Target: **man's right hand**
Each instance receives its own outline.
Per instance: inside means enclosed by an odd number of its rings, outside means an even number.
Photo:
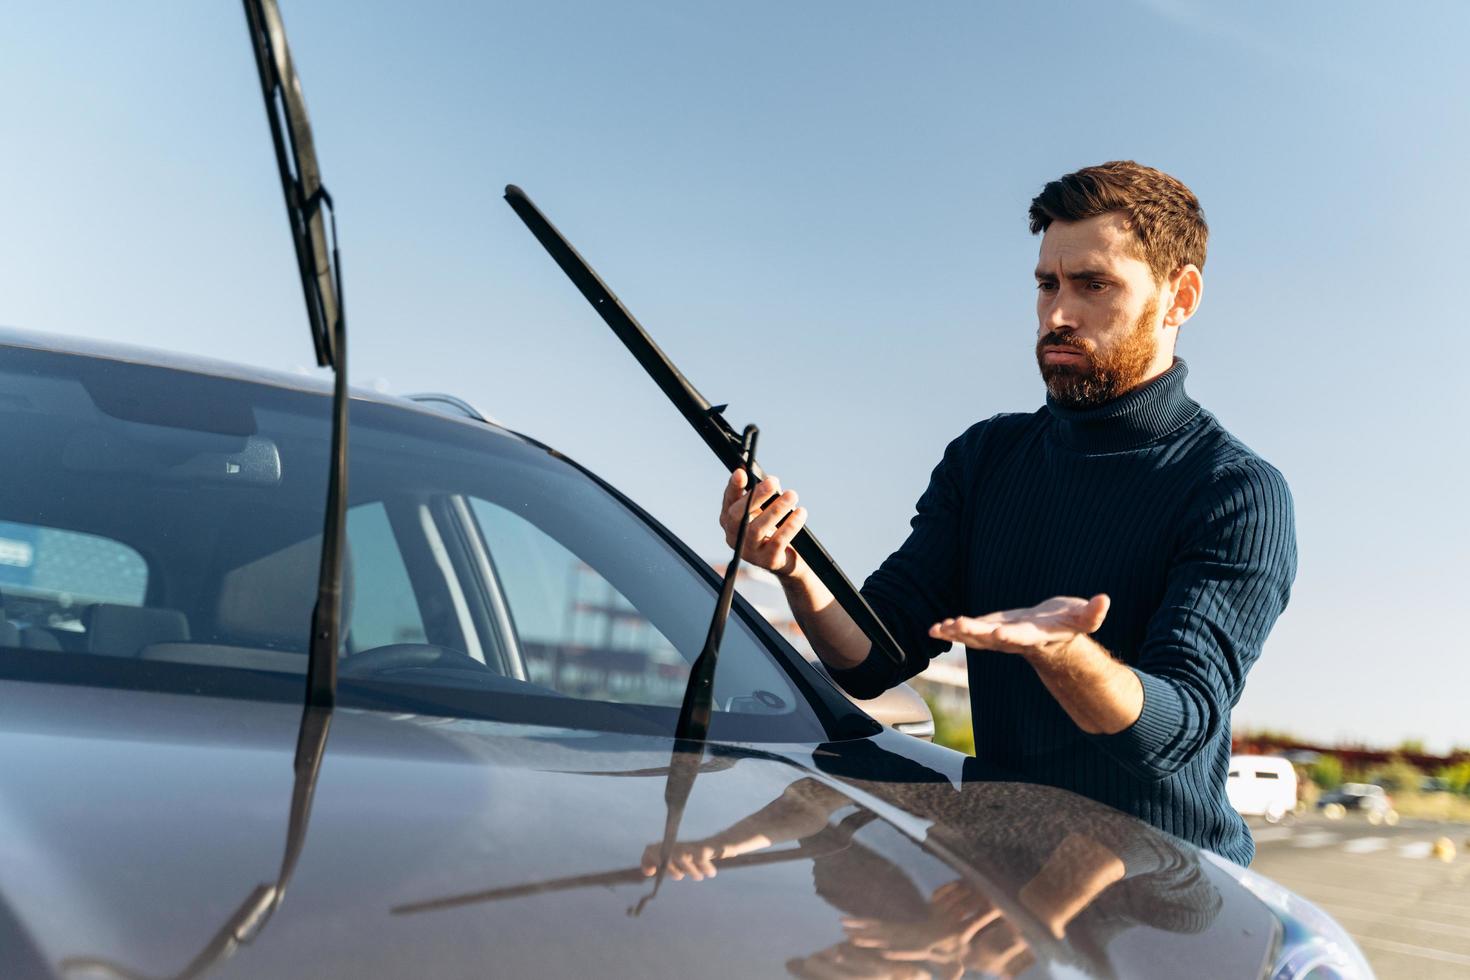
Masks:
[[[805,565],[791,546],[791,541],[804,525],[807,515],[806,509],[797,506],[798,496],[794,490],[782,491],[779,478],[769,475],[756,485],[753,493],[747,491],[747,477],[744,469],[733,471],[724,491],[720,521],[728,546],[733,547],[742,515],[749,509],[751,515],[741,555],[743,561],[783,577],[793,577]]]
[[[742,560],[777,575],[795,619],[820,659],[831,669],[849,669],[863,662],[870,652],[870,641],[790,545],[807,520],[807,510],[797,505],[797,494],[790,490],[783,492],[778,477],[768,476],[760,481],[752,492],[747,492],[747,476],[743,470],[736,470],[725,485],[720,520],[728,545],[733,547],[742,515],[749,509],[751,516],[741,555]]]

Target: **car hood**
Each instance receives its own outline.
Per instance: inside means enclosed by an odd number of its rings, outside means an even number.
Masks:
[[[1066,976],[1260,976],[1278,935],[1271,911],[1191,847],[1128,817],[1060,790],[981,778],[959,783],[958,755],[894,734],[815,746],[715,744],[702,758],[675,839],[739,841],[745,854],[723,859],[715,879],[653,882],[639,868],[665,837],[671,742],[656,738],[341,709],[333,715],[307,824],[288,827],[300,709],[287,705],[5,681],[0,741],[0,952],[7,976],[627,976],[951,976],[957,971]],[[301,853],[278,909],[262,907],[293,835]]]

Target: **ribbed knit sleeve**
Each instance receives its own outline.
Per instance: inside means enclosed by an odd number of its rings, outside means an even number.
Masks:
[[[1132,726],[1116,734],[1090,736],[1125,767],[1146,781],[1162,780],[1190,763],[1206,745],[1227,734],[1221,731],[1242,691],[1247,671],[1260,653],[1267,634],[1287,602],[1297,563],[1292,499],[1282,474],[1258,458],[1249,458],[1223,468],[1199,490],[1181,525],[1181,544],[1169,569],[1165,599],[1152,618],[1133,667],[1143,686],[1143,712]]]
[[[862,664],[847,670],[830,670],[831,676],[855,698],[872,698],[924,670],[931,659],[949,648],[950,643],[930,638],[927,631],[934,623],[956,614],[962,608],[959,594],[961,550],[967,542],[962,530],[963,503],[977,441],[988,423],[980,422],[949,443],[942,458],[932,472],[929,484],[918,501],[907,539],[866,581],[860,590],[903,649],[907,660],[900,666],[871,651]]]

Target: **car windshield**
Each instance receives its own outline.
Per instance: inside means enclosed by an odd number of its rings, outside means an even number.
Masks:
[[[18,679],[273,700],[302,698],[310,618],[316,594],[329,448],[328,398],[315,392],[78,355],[0,347],[0,421],[7,433],[7,477],[0,490],[0,674]],[[671,733],[690,664],[699,651],[714,603],[714,584],[665,534],[556,453],[485,425],[411,407],[355,398],[351,407],[348,534],[339,694],[342,705],[600,729]],[[817,740],[824,737],[805,664],[772,651],[773,638],[745,610],[728,624],[716,685],[715,738]]]

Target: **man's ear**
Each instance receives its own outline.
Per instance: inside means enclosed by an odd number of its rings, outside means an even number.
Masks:
[[[1167,305],[1163,321],[1163,326],[1176,328],[1181,326],[1194,315],[1202,299],[1203,287],[1202,275],[1198,267],[1191,263],[1186,265],[1172,276],[1169,283]]]

